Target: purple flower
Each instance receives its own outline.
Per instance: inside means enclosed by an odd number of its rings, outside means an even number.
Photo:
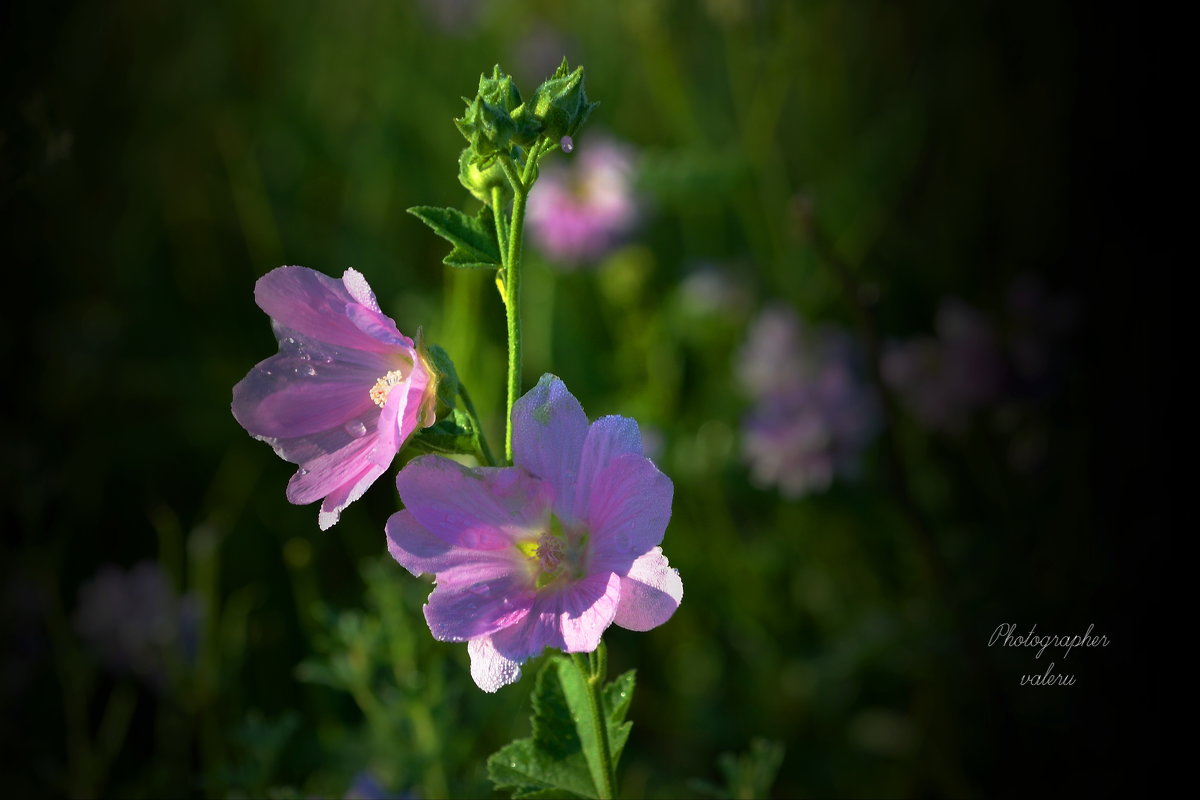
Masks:
[[[257,365],[233,390],[232,414],[253,437],[269,442],[279,456],[301,467],[287,484],[288,501],[305,505],[323,497],[318,526],[325,530],[338,521],[341,510],[360,496],[387,468],[412,433],[435,422],[436,379],[410,339],[399,332],[393,320],[383,315],[365,278],[355,270],[347,270],[340,281],[303,267],[287,266],[273,270],[256,282],[255,302],[270,316],[281,351]]]
[[[755,402],[743,425],[743,454],[751,468],[753,482],[762,487],[777,486],[789,499],[827,488],[836,476],[856,474],[861,453],[877,431],[879,416],[876,402],[863,381],[854,344],[844,332],[832,329],[810,330],[791,308],[774,306],[764,310],[752,326],[738,361],[738,377]]]
[[[110,668],[139,676],[157,689],[164,687],[171,661],[183,662],[195,657],[194,644],[199,625],[200,607],[194,595],[179,596],[161,567],[156,562],[142,561],[126,571],[112,565],[105,566],[91,579],[81,586],[74,621],[75,630]]]
[[[520,664],[549,647],[568,652],[591,652],[610,623],[641,632],[669,620],[682,599],[682,581],[659,547],[671,515],[672,483],[643,453],[640,432],[635,420],[618,416],[603,417],[590,424],[581,406],[559,378],[547,375],[513,407],[515,467],[469,469],[441,456],[422,456],[409,463],[396,479],[405,508],[387,521],[389,551],[411,574],[435,573],[438,583],[423,611],[435,639],[468,642],[472,676],[481,689],[491,692],[520,678]]]
[[[930,429],[955,432],[962,431],[973,413],[999,398],[1007,378],[1004,354],[994,330],[982,314],[961,300],[949,297],[939,308],[935,324],[937,336],[888,343],[883,354],[882,369],[884,379],[899,395],[916,419]]]
[[[355,775],[344,796],[344,800],[389,800],[402,797],[402,795],[392,794],[384,785],[375,774],[368,770],[362,770]]]
[[[576,154],[568,168],[557,162],[547,163],[528,201],[527,218],[531,238],[547,257],[566,266],[574,266],[582,262],[594,262],[604,255],[632,229],[637,217],[637,205],[632,186],[632,160],[627,148],[609,140],[593,139],[575,145]]]

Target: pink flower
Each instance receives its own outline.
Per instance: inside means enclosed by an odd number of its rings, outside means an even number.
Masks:
[[[559,378],[545,374],[537,386],[518,401],[513,410],[515,467],[469,469],[441,456],[422,456],[409,463],[396,479],[406,509],[391,516],[386,526],[390,553],[412,574],[435,573],[438,584],[423,609],[432,634],[441,641],[467,641],[473,679],[489,693],[520,678],[520,663],[550,647],[569,652],[592,652],[611,623],[639,632],[656,627],[670,618],[682,599],[682,581],[659,547],[671,514],[672,482],[644,455],[637,422],[621,416],[602,417],[590,425],[581,406]]]
[[[603,139],[594,139],[579,145],[577,154],[567,167],[554,160],[540,169],[540,178],[529,198],[527,217],[531,237],[546,256],[566,268],[597,261],[611,250],[636,224],[639,209],[633,186],[633,159],[625,146]]]
[[[287,499],[294,504],[307,504],[324,497],[319,516],[321,530],[336,523],[342,509],[358,498],[386,470],[411,433],[435,422],[435,378],[410,339],[399,332],[393,320],[382,314],[366,279],[354,269],[347,270],[340,281],[304,267],[284,266],[260,278],[255,287],[255,301],[270,316],[281,351],[257,365],[233,390],[232,412],[239,423],[256,438],[268,442],[283,459],[301,466],[288,483]]]

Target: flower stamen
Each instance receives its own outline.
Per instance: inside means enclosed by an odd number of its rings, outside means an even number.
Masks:
[[[372,387],[369,394],[372,401],[381,408],[385,406],[387,399],[392,387],[404,381],[404,374],[399,370],[392,370],[379,379]]]

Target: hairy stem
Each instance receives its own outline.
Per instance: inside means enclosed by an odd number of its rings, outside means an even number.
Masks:
[[[502,251],[503,295],[506,311],[508,339],[508,363],[505,448],[506,462],[511,464],[513,460],[513,433],[512,410],[520,391],[522,353],[520,307],[520,267],[525,213],[529,192],[536,175],[537,161],[555,145],[541,142],[530,150],[522,174],[518,174],[517,167],[508,156],[500,156],[498,160],[511,184],[514,196],[507,240],[501,232],[500,213],[496,214],[498,233]],[[493,191],[494,212],[497,201],[498,190]]]
[[[613,764],[606,720],[607,716],[602,693],[606,670],[606,649],[602,640],[596,651],[588,655],[578,653],[572,654],[572,660],[587,685],[589,708],[596,742],[598,743],[603,785],[597,787],[599,797],[603,800],[610,800],[615,797],[615,785]]]

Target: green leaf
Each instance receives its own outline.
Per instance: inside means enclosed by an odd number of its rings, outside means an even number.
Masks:
[[[531,717],[533,736],[510,743],[488,759],[488,774],[498,790],[511,790],[513,798],[598,797],[599,765],[586,681],[570,660],[561,656],[550,657],[538,674],[532,697],[533,713]],[[623,721],[633,695],[634,672],[630,670],[603,688],[609,740],[614,766],[627,740],[632,723]]]
[[[632,701],[636,674],[635,670],[629,670],[605,686],[603,690],[605,708],[608,716],[611,753],[614,764],[614,769],[619,760],[633,723],[623,721]]]
[[[478,448],[478,434],[470,417],[465,411],[455,408],[451,413],[431,426],[418,431],[410,440],[407,446],[419,452],[425,452],[445,454],[475,454]]]
[[[429,226],[433,231],[453,245],[453,250],[442,260],[446,265],[462,268],[498,268],[501,264],[500,250],[491,209],[485,206],[475,218],[456,209],[425,206],[417,206],[407,210]]]

